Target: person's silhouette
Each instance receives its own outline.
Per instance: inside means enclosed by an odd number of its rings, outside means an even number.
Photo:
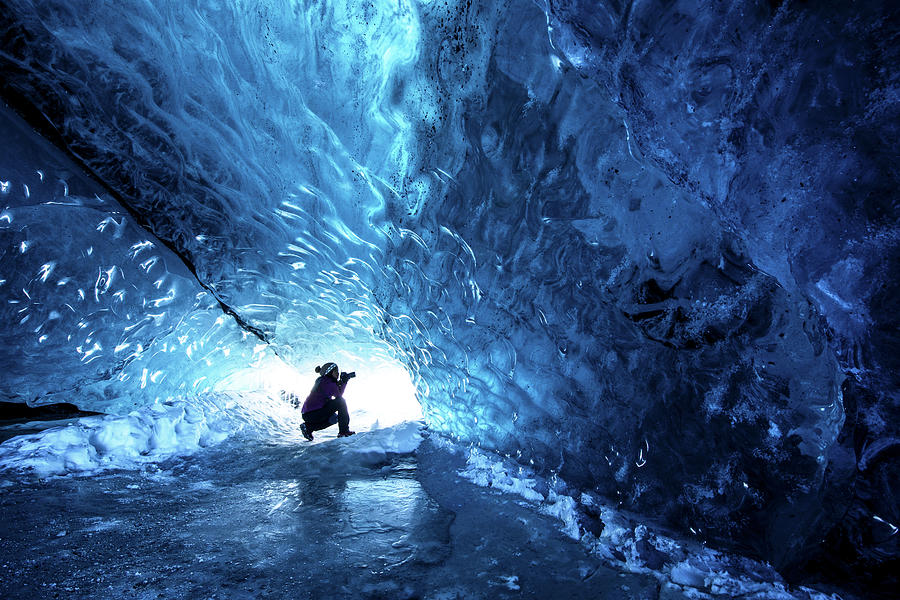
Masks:
[[[349,413],[343,393],[350,378],[355,377],[355,373],[346,373],[340,372],[336,363],[328,362],[321,366],[317,366],[315,371],[320,374],[316,380],[311,392],[303,404],[301,411],[304,422],[301,426],[301,432],[307,440],[313,440],[313,432],[324,429],[337,423],[339,427],[338,437],[345,437],[355,434],[349,428]]]

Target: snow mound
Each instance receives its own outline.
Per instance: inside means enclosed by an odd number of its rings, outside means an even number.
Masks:
[[[131,469],[177,456],[185,456],[219,443],[238,432],[247,431],[259,434],[297,435],[299,416],[285,403],[261,394],[211,394],[186,400],[172,400],[141,408],[126,415],[111,415],[87,417],[34,434],[11,438],[0,445],[0,469],[29,471],[41,477],[94,473],[109,469]]]
[[[374,430],[343,439],[346,446],[345,452],[356,456],[358,460],[374,464],[386,460],[390,455],[405,454],[411,454],[417,449],[423,438],[422,433],[423,424],[418,421],[408,421],[389,428]]]

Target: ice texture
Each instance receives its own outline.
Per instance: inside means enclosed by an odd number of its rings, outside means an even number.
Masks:
[[[0,91],[8,104],[69,158],[62,159],[9,116],[0,176],[0,290],[4,323],[2,395],[23,402],[67,401],[120,414],[215,391],[216,382],[278,359],[303,369],[326,358],[403,362],[415,382],[428,428],[498,452],[578,489],[760,557],[797,574],[819,567],[840,578],[867,571],[884,582],[896,557],[898,400],[897,73],[897,8],[888,2],[824,3],[695,0],[628,2],[262,2],[252,9],[237,3],[164,2],[104,5],[83,0],[7,0],[0,21]]]
[[[177,456],[190,454],[200,448],[212,446],[226,439],[236,428],[220,422],[226,418],[226,402],[220,408],[216,402],[200,402],[195,399],[191,402],[177,401],[162,405],[154,405],[122,416],[114,415],[83,418],[63,426],[50,428],[38,433],[15,437],[0,446],[0,468],[26,471],[42,477],[76,474],[94,474],[107,469],[127,469]]]
[[[46,404],[71,400],[83,408],[101,411],[127,411],[144,405],[150,400],[211,391],[214,383],[247,366],[258,352],[251,344],[239,344],[246,334],[222,310],[210,292],[199,285],[187,266],[158,239],[144,229],[103,188],[35,136],[6,109],[0,110],[0,128],[11,151],[3,154],[0,163],[10,186],[4,194],[0,230],[4,251],[0,258],[3,282],[0,315],[6,325],[0,332],[0,358],[4,365],[2,388],[7,400]],[[155,394],[147,398],[148,386]]]
[[[632,572],[586,553],[581,545],[558,532],[555,520],[505,494],[474,485],[454,473],[459,462],[452,453],[433,451],[425,441],[415,455],[392,453],[373,465],[346,451],[361,441],[379,443],[400,430],[385,429],[323,444],[281,444],[226,441],[195,456],[87,477],[55,477],[41,481],[0,477],[2,557],[10,576],[0,578],[0,593],[4,598],[39,599],[54,595],[102,600],[133,596],[194,597],[212,589],[217,597],[266,597],[275,600],[301,597],[394,598],[487,598],[504,600],[560,597],[589,600],[605,595],[624,600],[655,599],[658,582],[652,575]],[[674,587],[664,597],[670,599],[705,597],[697,589]]]
[[[560,529],[571,538],[579,541],[589,551],[630,572],[651,574],[663,585],[707,597],[706,593],[727,597],[766,598],[804,598],[827,600],[829,596],[804,587],[792,590],[769,565],[707,548],[696,540],[679,538],[657,525],[648,525],[636,521],[635,516],[605,503],[592,494],[582,493],[580,500],[573,498],[569,485],[557,476],[547,479],[515,462],[476,448],[463,449],[444,442],[443,449],[465,456],[465,467],[457,474],[478,485],[521,496],[541,512],[558,519]]]
[[[42,477],[95,474],[110,470],[135,469],[175,457],[191,455],[200,449],[217,445],[230,437],[238,436],[296,444],[301,441],[299,413],[282,399],[261,393],[220,392],[195,395],[188,400],[174,400],[147,406],[124,415],[108,415],[83,418],[33,434],[14,437],[0,446],[0,469],[22,472]],[[340,457],[358,464],[377,464],[391,455],[413,453],[421,440],[421,423],[409,421],[381,429],[371,435],[362,435],[343,441],[343,447],[334,453]],[[335,431],[317,433],[318,443],[334,441]]]

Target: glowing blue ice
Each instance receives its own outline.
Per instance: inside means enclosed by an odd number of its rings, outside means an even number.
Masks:
[[[82,407],[114,411],[209,390],[280,360],[305,372],[326,357],[379,369],[406,366],[430,428],[498,451],[538,470],[679,526],[741,543],[780,566],[790,562],[851,507],[850,480],[865,481],[861,515],[896,511],[896,499],[875,499],[897,469],[878,440],[896,438],[897,356],[897,221],[895,196],[896,86],[881,65],[897,64],[876,8],[853,15],[860,31],[843,30],[841,17],[780,2],[397,2],[260,2],[254,11],[236,3],[166,2],[101,6],[94,2],[11,0],[4,21],[4,95],[18,111],[81,164],[73,167],[6,117],[7,154],[0,165],[0,294],[5,374],[0,392],[18,401],[76,400]],[[871,469],[858,469],[859,448],[869,448]]]

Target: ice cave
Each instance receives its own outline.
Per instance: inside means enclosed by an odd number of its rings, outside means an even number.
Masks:
[[[500,599],[509,598],[843,600],[900,597],[900,319],[900,3],[882,0],[131,0],[0,0],[0,598],[231,598]],[[326,361],[356,375],[343,392],[355,435],[342,438],[334,426],[306,436],[304,403]]]

